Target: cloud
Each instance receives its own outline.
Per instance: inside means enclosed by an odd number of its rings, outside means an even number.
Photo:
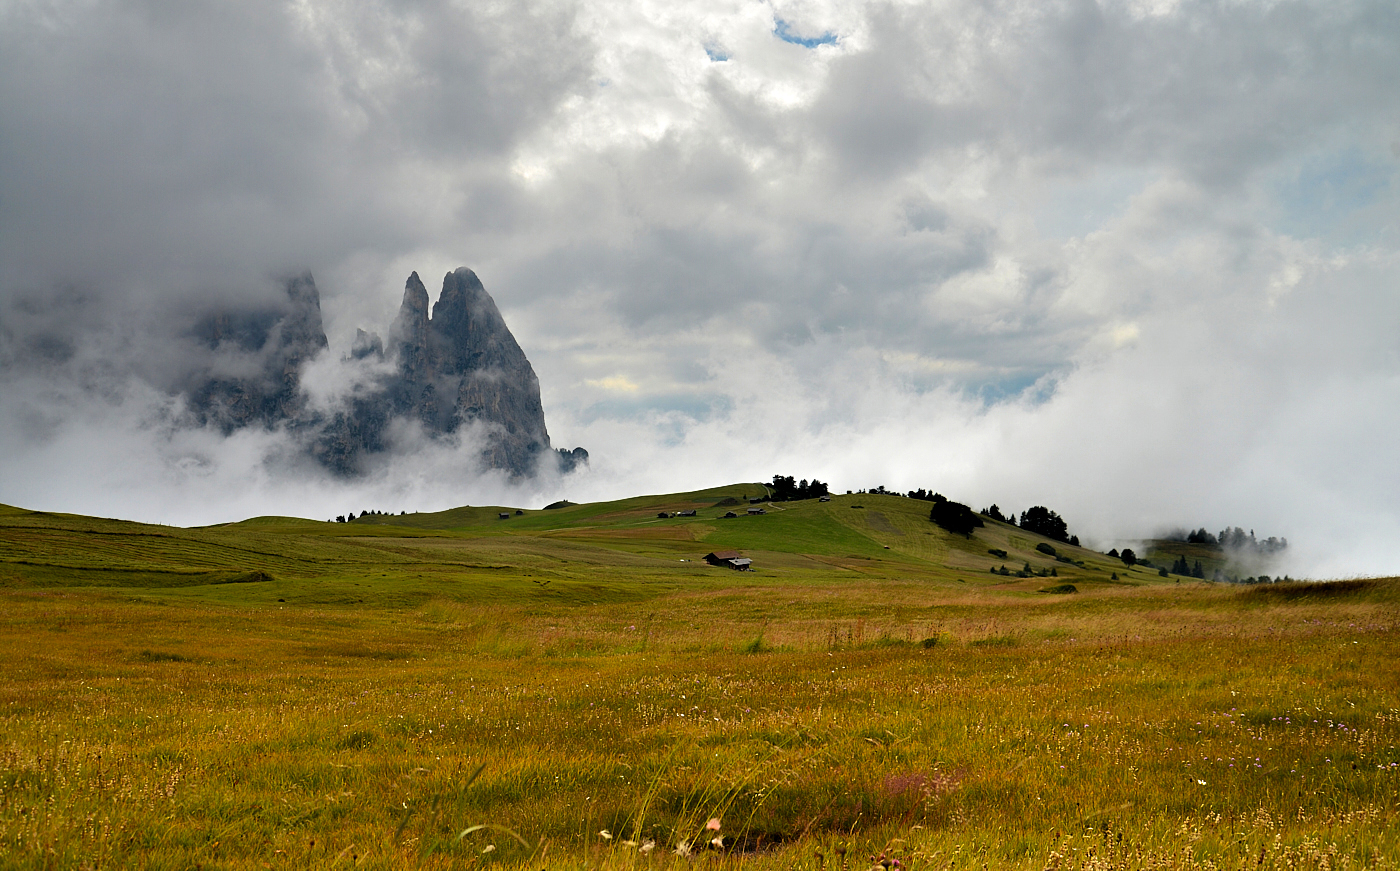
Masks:
[[[73,510],[140,502],[144,516],[183,522],[295,507],[294,491],[327,509],[358,493],[389,500],[399,476],[423,508],[489,499],[604,498],[785,473],[849,487],[935,488],[968,503],[1055,507],[1081,535],[1108,544],[1167,527],[1242,525],[1289,538],[1301,572],[1394,571],[1381,543],[1400,530],[1382,435],[1396,426],[1397,151],[1400,17],[1388,2],[906,2],[534,3],[502,7],[314,2],[246,7],[58,2],[11,4],[0,20],[0,369],[5,453],[0,500]],[[207,300],[258,298],[274,275],[310,267],[322,291],[333,362],[348,350],[356,326],[385,331],[410,270],[432,275],[466,264],[482,277],[539,373],[553,440],[590,449],[590,470],[525,492],[461,477],[459,449],[443,446],[358,485],[316,482],[283,461],[277,432],[218,437],[173,430],[169,385],[191,361],[180,331]],[[353,389],[353,372],[318,363],[310,383],[328,408]],[[127,478],[90,459],[118,446],[140,473]]]

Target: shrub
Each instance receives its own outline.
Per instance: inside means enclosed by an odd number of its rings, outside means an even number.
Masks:
[[[1053,557],[1057,555],[1057,551],[1054,547],[1047,543],[1041,543],[1037,544],[1035,549],[1041,553]]]
[[[765,641],[764,635],[761,631],[755,638],[743,644],[739,648],[739,652],[745,654],[759,654],[767,652],[772,649]]]
[[[1007,550],[994,548],[987,551],[989,553],[1002,559],[1006,559],[1008,555]]]

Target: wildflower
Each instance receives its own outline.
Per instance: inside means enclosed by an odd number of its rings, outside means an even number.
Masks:
[[[481,850],[482,854],[493,852],[496,848],[494,844],[489,844]]]
[[[1197,784],[1202,786],[1206,785],[1206,781],[1198,779],[1196,780]]]
[[[705,830],[718,831],[721,829],[721,820],[718,818],[710,818],[705,826]]]
[[[655,847],[655,841],[649,839],[643,842],[639,848],[640,852],[647,853],[651,852]]]
[[[678,856],[687,857],[691,855],[691,844],[687,841],[679,841],[674,852]]]
[[[724,842],[724,838],[722,835],[718,835],[710,841],[710,845],[716,849],[723,849],[725,845]]]
[[[608,830],[604,829],[598,833],[601,838],[605,840],[610,840],[614,837]]]

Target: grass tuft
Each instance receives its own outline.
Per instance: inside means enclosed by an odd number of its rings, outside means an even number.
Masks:
[[[168,663],[172,662],[181,663],[192,662],[189,658],[177,653],[160,651],[143,650],[136,656],[140,661],[148,663]]]

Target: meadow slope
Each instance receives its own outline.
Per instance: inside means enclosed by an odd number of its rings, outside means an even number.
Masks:
[[[932,526],[926,502],[866,494],[769,506],[766,516],[723,519],[725,501],[762,493],[759,483],[534,512],[495,505],[331,523],[272,517],[192,530],[0,508],[0,867],[641,867],[682,865],[824,868],[1395,868],[1400,862],[1399,580],[1236,587],[1169,578],[1056,543],[1058,560],[1035,550],[1045,540],[996,522],[965,539]],[[706,566],[699,557],[729,547],[755,559],[751,574]]]

